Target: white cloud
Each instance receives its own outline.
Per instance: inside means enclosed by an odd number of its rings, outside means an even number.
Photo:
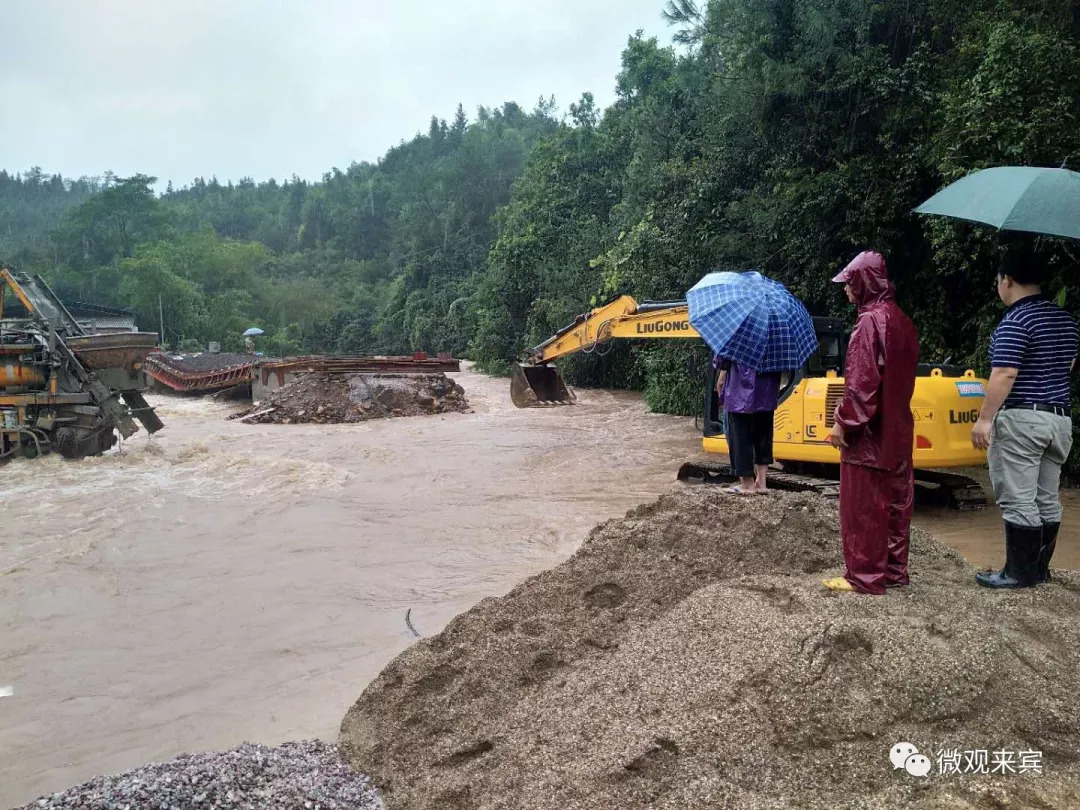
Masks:
[[[0,166],[17,171],[35,165],[67,175],[144,172],[181,185],[198,176],[227,179],[299,176],[314,180],[331,167],[377,158],[389,147],[425,129],[432,114],[450,119],[460,101],[471,117],[478,106],[496,106],[512,99],[530,110],[541,96],[554,95],[562,110],[588,89],[602,106],[612,101],[621,51],[635,29],[669,40],[661,15],[662,0],[430,0],[353,0],[37,0],[7,3],[0,12],[0,89],[7,120]]]

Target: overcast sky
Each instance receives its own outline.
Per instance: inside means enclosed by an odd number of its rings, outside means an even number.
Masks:
[[[179,0],[0,0],[0,91],[5,126],[0,144],[0,168],[23,170],[34,165],[66,176],[146,173],[181,186],[197,176],[227,179],[299,176],[315,180],[332,167],[378,158],[387,148],[426,130],[432,114],[450,120],[461,101],[472,121],[477,106],[495,106],[512,99],[531,111],[541,95],[554,95],[562,112],[588,89],[602,108],[612,101],[622,48],[637,28],[668,43],[670,32],[660,15],[664,0]]]

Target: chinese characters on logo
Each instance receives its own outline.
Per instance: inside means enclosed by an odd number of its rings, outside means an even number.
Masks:
[[[989,775],[1003,775],[1032,773],[1039,774],[1043,773],[1042,752],[1024,750],[1020,751],[1002,750],[995,751],[980,749],[975,750],[943,749],[935,757],[938,775],[982,774]],[[927,776],[932,769],[930,757],[920,753],[912,743],[900,742],[891,748],[889,756],[894,770],[902,769],[912,776],[919,777]]]
[[[1002,775],[1025,773],[1042,773],[1042,751],[1022,751],[1000,750],[1001,751],[944,749],[936,757],[939,773],[943,775],[956,774],[979,774]]]

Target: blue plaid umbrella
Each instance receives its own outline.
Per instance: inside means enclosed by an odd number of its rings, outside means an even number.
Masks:
[[[766,278],[756,271],[742,273],[718,272],[708,274],[687,293],[690,322],[714,352],[759,372],[780,372],[798,370],[819,346],[811,317],[801,302],[781,284]]]

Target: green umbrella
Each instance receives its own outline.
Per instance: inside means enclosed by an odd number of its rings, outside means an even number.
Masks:
[[[986,169],[972,173],[949,185],[915,209],[915,213],[939,215],[989,224],[1001,230],[1021,231],[1080,239],[1080,173],[1064,169],[1007,166]]]

